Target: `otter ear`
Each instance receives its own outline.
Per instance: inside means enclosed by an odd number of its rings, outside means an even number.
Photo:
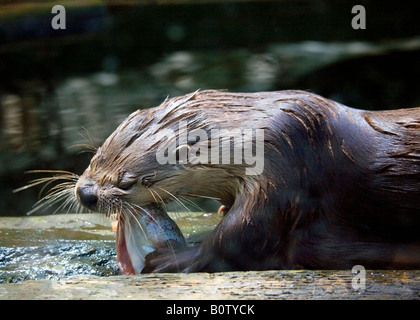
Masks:
[[[190,146],[186,145],[182,145],[180,146],[179,146],[175,149],[176,161],[179,164],[187,164],[188,162],[188,155],[190,148]]]

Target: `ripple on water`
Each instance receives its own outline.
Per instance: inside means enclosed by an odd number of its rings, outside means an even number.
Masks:
[[[107,240],[97,241],[79,241],[59,240],[52,243],[37,246],[19,247],[0,247],[0,283],[20,282],[26,280],[38,280],[43,279],[56,280],[75,275],[85,274],[101,276],[107,276],[119,274],[119,270],[115,258],[116,254],[114,241]]]

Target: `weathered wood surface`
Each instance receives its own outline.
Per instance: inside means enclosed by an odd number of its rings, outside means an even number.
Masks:
[[[133,276],[116,276],[105,278],[93,276],[78,276],[57,281],[40,280],[23,282],[19,284],[6,284],[0,285],[0,299],[172,299],[177,300],[204,299],[217,300],[240,299],[420,299],[420,271],[366,271],[366,286],[364,290],[354,290],[352,286],[352,280],[354,276],[350,271],[301,271],[234,272],[210,274],[206,273],[186,274],[149,274]]]

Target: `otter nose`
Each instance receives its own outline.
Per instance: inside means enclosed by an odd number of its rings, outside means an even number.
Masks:
[[[93,209],[95,208],[98,201],[98,198],[96,194],[92,185],[87,185],[89,186],[81,186],[76,190],[78,199],[81,204],[89,209]]]

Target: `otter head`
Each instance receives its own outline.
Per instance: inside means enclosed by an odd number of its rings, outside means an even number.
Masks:
[[[106,213],[114,212],[126,203],[130,203],[140,206],[155,202],[161,202],[168,196],[162,196],[162,191],[153,191],[162,187],[169,193],[167,182],[161,186],[163,180],[169,179],[177,170],[176,166],[162,170],[162,166],[156,161],[156,146],[163,137],[161,133],[154,131],[155,127],[148,117],[152,111],[144,110],[133,113],[110,135],[92,158],[88,167],[80,177],[75,188],[76,197],[81,204],[91,210]]]
[[[185,246],[185,241],[177,226],[156,203],[161,204],[166,202],[185,191],[186,181],[193,179],[189,174],[190,170],[182,165],[169,163],[165,164],[159,163],[157,154],[162,147],[175,138],[172,131],[159,122],[162,118],[162,109],[154,108],[133,113],[110,135],[92,158],[89,166],[79,178],[75,187],[76,198],[83,206],[93,211],[109,214],[117,214],[118,225],[116,238],[117,260],[121,270],[125,274],[140,273],[145,265],[145,257],[157,248],[164,247]]]
[[[76,185],[75,192],[78,201],[84,206],[94,211],[110,214],[123,211],[128,206],[140,207],[153,203],[162,203],[172,200],[177,200],[177,196],[198,197],[213,197],[221,199],[223,203],[228,205],[233,201],[237,182],[232,171],[226,170],[227,166],[205,165],[192,161],[186,162],[180,161],[179,156],[189,150],[189,142],[180,143],[180,122],[186,119],[193,120],[188,123],[189,129],[197,130],[197,126],[203,128],[199,112],[188,108],[183,108],[181,101],[173,106],[171,100],[159,107],[135,112],[128,117],[107,139],[91,160],[90,165],[80,177]],[[171,159],[176,161],[162,162],[162,158]]]

